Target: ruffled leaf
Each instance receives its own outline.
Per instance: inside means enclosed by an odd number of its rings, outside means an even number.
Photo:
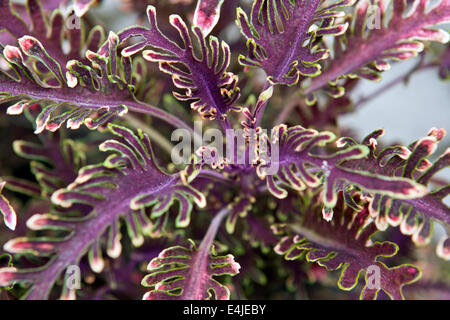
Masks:
[[[13,115],[21,114],[25,108],[38,104],[42,107],[42,111],[36,119],[36,133],[40,133],[45,129],[55,131],[66,122],[69,128],[76,129],[84,123],[90,128],[96,128],[108,122],[113,116],[125,114],[128,110],[125,104],[132,100],[131,105],[138,105],[133,99],[129,88],[125,81],[116,74],[116,70],[112,65],[116,63],[108,51],[118,44],[112,35],[101,50],[103,54],[98,54],[88,51],[87,56],[92,59],[93,67],[86,66],[77,60],[72,60],[67,63],[67,74],[63,77],[60,65],[50,58],[41,43],[36,39],[28,36],[20,39],[21,49],[11,46],[6,46],[3,51],[4,57],[10,62],[16,77],[7,77],[3,76],[0,86],[1,95],[0,102],[15,102],[8,109],[7,113]],[[42,61],[49,59],[53,65],[52,77],[43,80],[34,68],[26,63],[25,55],[36,57],[42,57]],[[54,79],[58,80],[55,85],[51,84]],[[58,112],[65,109],[68,111]]]
[[[332,25],[334,18],[342,16],[344,12],[336,11],[339,7],[355,2],[350,0],[341,1],[332,5],[324,5],[322,0],[298,0],[294,1],[286,0],[271,1],[267,0],[254,0],[250,20],[242,9],[238,8],[237,21],[243,35],[247,38],[248,57],[240,56],[240,64],[251,67],[261,67],[265,71],[269,81],[273,84],[296,85],[301,77],[314,77],[320,73],[320,66],[318,62],[328,57],[328,52],[320,47],[315,45],[314,40],[317,35],[340,35],[348,28],[346,24]],[[309,30],[314,23],[317,28],[313,31]]]
[[[410,179],[402,177],[389,177],[374,174],[361,170],[355,170],[347,168],[343,165],[346,161],[357,159],[364,159],[369,154],[369,148],[364,145],[353,145],[330,155],[322,155],[328,153],[325,149],[326,145],[335,140],[335,134],[325,131],[319,132],[312,129],[306,129],[300,126],[290,127],[279,125],[272,130],[271,141],[277,142],[279,150],[275,150],[270,152],[279,152],[279,161],[266,160],[261,162],[257,168],[258,177],[266,179],[268,190],[276,197],[283,200],[287,195],[287,190],[282,186],[287,186],[295,190],[300,191],[310,188],[315,188],[323,185],[323,202],[327,208],[332,208],[336,204],[337,192],[344,185],[355,186],[371,194],[382,194],[401,199],[410,199],[419,197],[428,193],[427,188]],[[322,150],[322,154],[311,152],[315,148]],[[268,146],[277,144],[267,142]]]
[[[229,234],[234,232],[235,227],[238,217],[245,218],[250,210],[252,209],[253,204],[256,200],[255,198],[247,194],[239,196],[234,199],[233,203],[229,205],[231,208],[231,212],[228,216],[226,223],[226,229]]]
[[[15,153],[23,158],[30,160],[31,170],[39,184],[39,190],[33,185],[28,182],[17,180],[19,179],[11,177],[5,178],[11,183],[7,188],[17,192],[38,196],[47,197],[52,195],[56,190],[66,186],[72,182],[77,176],[78,170],[85,165],[85,156],[77,147],[73,140],[60,138],[59,132],[51,133],[47,131],[39,135],[40,144],[22,140],[18,140],[14,141],[13,146]],[[43,110],[37,105],[32,105],[26,112],[31,121],[35,122],[36,116],[40,114]]]
[[[342,194],[340,194],[338,203],[334,210],[333,222],[328,222],[322,218],[321,208],[316,201],[311,201],[309,205],[302,206],[295,221],[291,221],[285,225],[273,227],[277,234],[282,237],[275,250],[279,254],[284,255],[286,259],[293,260],[304,257],[309,262],[316,262],[320,265],[326,267],[327,271],[341,270],[338,285],[342,290],[351,290],[357,286],[360,274],[365,271],[365,284],[360,297],[364,299],[376,299],[378,293],[381,289],[392,299],[403,299],[402,286],[418,281],[422,272],[415,266],[406,264],[391,268],[377,260],[381,257],[392,257],[398,252],[398,246],[391,242],[372,242],[371,238],[377,231],[375,224],[370,221],[368,203],[361,204],[362,210],[356,211],[345,204]]]
[[[220,15],[220,10],[224,0],[198,0],[196,8],[194,13],[193,24],[200,27],[204,36],[206,36],[210,33],[217,23],[219,19]]]
[[[411,8],[407,8],[407,1],[398,0],[378,1],[372,4],[367,0],[359,1],[352,16],[353,21],[348,21],[352,27],[349,31],[334,40],[334,56],[325,67],[323,73],[312,81],[310,85],[304,92],[308,94],[329,84],[331,88],[326,90],[333,94],[336,90],[336,82],[339,78],[346,77],[353,78],[357,77],[372,80],[377,80],[381,78],[380,73],[390,68],[389,61],[405,60],[415,56],[423,50],[425,41],[434,41],[445,43],[450,39],[447,31],[431,27],[450,21],[450,3],[446,0],[441,1],[428,12],[428,6],[431,1],[425,0],[420,0],[412,2]],[[338,86],[339,95],[343,94],[342,88]]]
[[[384,132],[381,128],[367,136],[362,143],[371,150],[367,158],[349,161],[343,165],[356,171],[362,169],[372,173],[387,176],[406,178],[410,179],[428,189],[435,174],[450,166],[450,152],[448,148],[433,164],[429,159],[436,149],[439,141],[445,136],[445,130],[433,128],[428,135],[412,143],[408,147],[400,146],[391,146],[380,150],[376,149],[378,139]],[[397,199],[388,195],[376,194],[371,200],[370,211],[379,230],[384,230],[389,226],[400,226],[401,232],[407,235],[412,235],[412,240],[418,245],[425,245],[429,243],[433,234],[433,220],[438,220],[450,225],[450,209],[444,202],[445,197],[450,193],[450,186],[448,185],[436,189],[422,196],[412,199]],[[347,147],[357,144],[351,139],[341,139],[338,144]],[[440,251],[449,251],[444,246]]]
[[[202,208],[206,201],[203,194],[182,182],[179,174],[167,175],[156,164],[148,136],[139,132],[135,134],[131,130],[115,125],[109,125],[110,130],[119,139],[106,141],[100,146],[101,150],[115,152],[101,164],[88,166],[81,169],[75,181],[66,188],[56,191],[52,197],[52,202],[61,207],[48,214],[37,214],[28,219],[27,226],[33,230],[58,230],[64,232],[64,236],[28,238],[17,238],[5,243],[5,250],[14,253],[27,253],[40,256],[52,256],[51,261],[44,266],[28,269],[20,269],[13,272],[9,269],[0,269],[1,286],[8,286],[17,282],[31,282],[32,286],[26,295],[27,299],[45,299],[59,275],[70,265],[77,265],[81,257],[87,252],[92,271],[101,272],[104,265],[102,254],[102,237],[106,237],[108,255],[113,258],[119,257],[121,250],[120,218],[125,221],[130,239],[135,246],[143,244],[143,235],[156,236],[162,223],[168,218],[166,214],[173,203],[180,202],[179,211],[176,221],[178,227],[188,226],[193,201]],[[74,297],[74,292],[64,286],[61,298]],[[73,215],[73,211],[79,211],[81,215]]]
[[[31,29],[4,4],[0,6],[0,15],[14,22],[9,24],[5,21],[3,25],[14,26],[12,34],[16,37],[19,47],[14,43],[4,46],[0,44],[0,57],[5,59],[9,65],[9,69],[0,71],[0,104],[12,103],[7,112],[12,115],[20,114],[32,105],[38,104],[44,109],[37,119],[36,134],[46,129],[55,131],[66,121],[69,128],[76,129],[83,124],[92,129],[104,126],[114,117],[124,115],[129,110],[149,114],[179,127],[190,129],[183,121],[161,110],[136,100],[132,66],[130,58],[117,59],[118,38],[114,33],[110,33],[106,42],[103,29],[95,26],[85,37],[85,29],[66,29],[64,22],[64,18],[58,10],[54,12],[50,26],[45,21],[45,16],[36,0],[28,0],[29,13],[36,23],[29,23]],[[61,38],[69,37],[71,51],[67,54],[63,52]]]
[[[144,295],[144,300],[165,300],[169,299],[192,300],[225,300],[229,299],[230,294],[229,289],[221,284],[212,277],[216,276],[227,275],[238,275],[240,267],[231,254],[224,256],[218,256],[215,251],[214,246],[210,248],[201,248],[197,249],[194,242],[190,241],[190,247],[176,246],[164,250],[155,258],[149,263],[148,268],[149,274],[142,281],[142,285],[148,287],[155,287]]]
[[[17,221],[17,217],[14,209],[9,202],[7,198],[3,195],[1,193],[6,183],[5,181],[0,181],[0,213],[2,214],[4,222],[7,227],[12,230],[15,230],[16,225]]]
[[[26,0],[24,8],[19,11],[17,5],[13,5],[12,1],[5,0],[0,3],[0,23],[1,29],[6,31],[13,36],[13,39],[19,39],[25,36],[29,36],[35,39],[40,43],[45,44],[46,50],[52,58],[61,68],[63,75],[65,72],[65,63],[71,59],[82,59],[83,64],[89,62],[80,53],[89,50],[97,50],[104,40],[104,31],[98,26],[86,33],[84,22],[80,19],[78,28],[68,28],[67,20],[69,17],[65,16],[58,8],[49,14],[44,12],[45,6],[41,5],[41,1],[37,0]],[[64,51],[62,39],[68,39],[68,51]],[[3,43],[3,45],[15,45],[15,41],[13,42]],[[55,5],[50,5],[50,8],[55,7]]]
[[[213,218],[207,232],[198,249],[196,247],[194,242],[190,239],[190,247],[175,246],[162,251],[160,254],[149,263],[148,269],[151,273],[142,280],[142,285],[148,287],[155,287],[144,295],[144,300],[178,299],[185,300],[202,300],[209,299],[222,300],[229,299],[230,294],[228,289],[213,278],[214,276],[227,275],[235,275],[239,273],[240,265],[234,261],[234,257],[230,254],[225,256],[217,256],[213,242],[222,219],[231,212],[229,208],[224,208]]]
[[[224,41],[219,45],[217,38],[210,36],[208,45],[199,27],[194,26],[192,30],[200,47],[200,58],[194,51],[192,41],[188,28],[183,20],[177,15],[170,15],[170,23],[178,32],[183,42],[183,48],[165,36],[158,27],[156,16],[156,9],[152,6],[148,6],[147,11],[150,29],[139,27],[130,28],[122,31],[119,35],[121,42],[130,37],[143,37],[143,40],[122,50],[122,56],[128,57],[141,51],[148,46],[158,50],[144,50],[143,55],[146,60],[159,63],[160,70],[171,75],[174,85],[178,88],[186,90],[184,94],[174,92],[175,97],[180,100],[195,100],[191,104],[191,108],[198,111],[203,117],[211,119],[224,119],[229,110],[240,110],[234,105],[239,96],[239,88],[237,88],[237,76],[227,71],[230,61],[230,49]],[[184,71],[179,65],[187,68],[188,72]],[[222,50],[222,56],[220,59],[220,50]]]

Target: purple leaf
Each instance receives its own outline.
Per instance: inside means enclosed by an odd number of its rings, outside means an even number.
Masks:
[[[367,136],[362,143],[370,149],[368,157],[360,159],[347,161],[342,166],[356,170],[365,170],[370,173],[387,176],[406,178],[416,181],[425,188],[429,185],[431,180],[436,173],[450,166],[450,150],[448,149],[433,163],[428,159],[436,149],[438,143],[445,135],[445,130],[432,128],[427,136],[412,143],[407,147],[399,146],[391,146],[378,151],[376,147],[378,138],[385,132],[381,129],[376,131]],[[371,200],[370,211],[379,230],[384,230],[389,226],[400,226],[401,233],[412,236],[412,240],[418,245],[425,245],[429,243],[433,234],[433,224],[431,218],[450,224],[450,210],[443,200],[450,193],[450,186],[447,185],[416,198],[410,199],[400,199],[387,195],[376,194]],[[357,143],[350,139],[344,139],[337,142],[341,145],[347,147]]]
[[[171,75],[174,85],[178,88],[186,90],[184,94],[174,92],[175,97],[180,100],[195,100],[191,104],[191,108],[198,111],[204,118],[225,120],[228,111],[240,109],[233,106],[239,97],[239,89],[237,85],[237,76],[227,71],[230,61],[230,49],[224,41],[220,44],[217,38],[210,36],[208,45],[199,27],[193,27],[192,30],[201,49],[200,57],[194,51],[192,41],[188,28],[183,20],[177,15],[170,15],[170,23],[178,32],[183,42],[183,47],[169,39],[159,30],[156,17],[156,9],[152,6],[148,6],[147,11],[150,29],[139,27],[126,29],[119,34],[120,41],[122,42],[130,37],[143,37],[143,40],[122,50],[122,55],[128,57],[141,51],[148,46],[158,50],[145,50],[143,54],[144,58],[149,61],[158,62],[160,70]],[[176,65],[183,64],[190,72],[185,72]],[[220,58],[220,48],[222,52],[222,58]]]
[[[103,42],[104,36],[104,31],[97,27],[87,31],[82,20],[79,28],[67,28],[66,17],[58,10],[54,11],[49,23],[47,23],[47,16],[38,0],[26,0],[26,13],[20,17],[15,12],[11,11],[7,1],[0,2],[0,25],[2,29],[6,29],[15,39],[19,39],[24,36],[29,36],[35,39],[40,43],[45,44],[45,47],[50,56],[61,66],[63,73],[65,72],[66,61],[73,59],[82,59],[83,64],[89,62],[80,53],[86,50],[97,50],[98,46]],[[63,52],[61,40],[63,36],[69,38],[69,47],[68,52]],[[15,43],[6,43],[10,45],[15,45]]]
[[[439,75],[441,79],[446,80],[450,79],[450,45],[447,45],[446,50],[445,48],[444,52],[441,57],[440,60],[441,61],[439,71]]]
[[[236,222],[238,217],[245,218],[251,209],[253,204],[256,200],[255,198],[247,194],[234,198],[234,203],[230,204],[231,212],[228,216],[226,223],[226,229],[229,234],[233,233],[235,228]]]
[[[42,133],[38,136],[42,144],[36,144],[28,141],[18,140],[14,141],[13,148],[16,154],[26,159],[32,160],[30,163],[31,169],[40,186],[37,196],[49,197],[56,190],[66,186],[76,178],[78,170],[85,164],[85,157],[84,153],[80,152],[76,146],[74,141],[60,138],[59,132],[51,133],[47,131]],[[23,193],[35,192],[35,187],[29,185],[14,178],[8,188]],[[36,105],[26,110],[28,118],[33,121],[42,111],[38,105]]]
[[[193,24],[201,28],[203,35],[206,37],[210,33],[217,23],[219,19],[220,15],[220,10],[224,0],[198,0],[193,19]]]
[[[277,253],[284,255],[287,260],[294,260],[304,256],[307,262],[316,262],[320,265],[326,267],[328,271],[341,270],[338,285],[342,290],[352,290],[358,283],[358,279],[361,272],[365,271],[366,284],[361,293],[361,299],[375,299],[379,291],[383,290],[392,299],[403,299],[402,286],[417,281],[421,275],[421,270],[414,266],[406,264],[390,268],[378,260],[381,257],[392,257],[398,252],[398,246],[391,242],[374,242],[370,239],[377,230],[375,224],[371,222],[368,207],[368,203],[362,204],[362,209],[357,212],[346,206],[341,193],[338,203],[334,210],[333,222],[327,222],[322,218],[321,207],[315,200],[308,205],[303,205],[297,212],[298,219],[274,228],[277,234],[282,237],[275,249]]]
[[[43,267],[12,271],[8,269],[0,269],[0,286],[7,286],[15,282],[32,282],[32,286],[26,296],[27,299],[46,299],[56,280],[69,265],[78,264],[80,258],[87,252],[92,271],[101,272],[104,265],[101,248],[102,236],[107,238],[106,251],[112,259],[120,255],[121,247],[120,220],[124,220],[133,245],[138,246],[142,244],[144,235],[154,236],[160,223],[171,204],[177,201],[181,203],[187,202],[187,207],[181,206],[176,223],[178,227],[185,227],[188,223],[193,201],[200,207],[204,207],[206,201],[203,195],[193,188],[182,183],[179,173],[169,175],[165,173],[156,165],[148,136],[141,133],[137,135],[130,130],[116,125],[109,125],[110,130],[119,139],[106,141],[100,146],[101,150],[114,152],[103,164],[91,165],[81,169],[75,181],[66,188],[58,190],[53,194],[52,201],[61,207],[48,214],[37,214],[28,219],[27,226],[33,230],[50,230],[54,229],[64,231],[65,236],[59,237],[15,238],[5,244],[5,250],[14,253],[30,253],[35,255],[52,256],[51,262]],[[63,286],[62,298],[74,297],[74,292]],[[81,210],[81,216],[67,215],[68,211]],[[145,209],[154,207],[150,217]],[[163,205],[168,198],[170,204]]]
[[[5,225],[10,229],[14,231],[16,226],[17,220],[16,214],[13,207],[10,204],[6,197],[1,194],[2,191],[6,183],[5,181],[0,181],[0,213],[2,214]]]
[[[33,197],[40,197],[42,192],[41,189],[40,185],[37,184],[24,179],[17,178],[17,177],[8,176],[4,176],[0,178],[6,182],[6,183],[4,187],[8,190],[16,192]]]
[[[228,288],[222,285],[212,277],[214,276],[227,275],[235,275],[239,273],[240,265],[234,261],[234,257],[230,254],[226,256],[217,256],[213,243],[213,241],[222,218],[230,212],[227,208],[218,213],[212,222],[203,240],[198,249],[196,247],[194,242],[190,239],[190,247],[175,246],[164,250],[148,264],[148,269],[151,273],[142,280],[142,285],[148,287],[154,287],[154,289],[146,293],[142,299],[147,300],[176,299],[185,300],[202,300],[209,299],[222,300],[229,299],[230,294]]]
[[[42,7],[46,10],[50,10],[52,11],[62,6],[66,6],[68,2],[68,0],[41,0]]]
[[[354,24],[353,28],[342,36],[335,39],[334,44],[334,58],[327,64],[323,73],[312,81],[310,86],[305,90],[305,94],[309,94],[316,90],[324,87],[328,83],[332,86],[336,86],[336,80],[342,77],[359,77],[374,80],[380,79],[380,73],[390,68],[388,60],[404,60],[415,56],[424,49],[424,41],[435,41],[445,43],[449,40],[448,32],[441,29],[431,29],[432,26],[450,21],[450,2],[445,0],[441,2],[430,11],[426,12],[428,0],[419,0],[408,15],[403,17],[406,7],[406,1],[398,1],[378,2],[371,7],[369,1],[359,1],[355,9],[354,21],[348,21]],[[387,4],[393,7],[393,13],[386,28],[383,23],[390,15]],[[342,96],[343,89],[339,92]]]
[[[252,247],[260,246],[262,250],[268,250],[276,245],[277,239],[271,231],[270,226],[270,222],[266,221],[269,219],[264,219],[250,215],[248,215],[245,219],[247,223],[247,227],[243,235],[244,238],[249,241]]]
[[[294,190],[301,191],[307,188],[315,188],[323,184],[324,188],[323,195],[323,201],[326,207],[332,208],[335,204],[337,199],[336,193],[342,184],[355,185],[367,192],[389,195],[399,199],[410,199],[419,197],[428,193],[428,189],[422,185],[410,179],[402,177],[390,177],[374,174],[361,170],[350,169],[342,164],[349,160],[364,159],[369,154],[369,148],[364,145],[353,145],[331,155],[324,155],[317,153],[312,153],[313,148],[322,147],[336,139],[335,134],[325,131],[319,132],[312,129],[306,129],[300,126],[290,127],[279,125],[272,132],[272,139],[279,139],[279,161],[258,165],[257,172],[259,177],[266,179],[268,190],[276,197],[283,200],[287,195],[287,191],[282,186],[288,186]],[[275,175],[268,175],[267,171],[272,165],[278,168]]]
[[[237,22],[243,34],[247,39],[248,57],[240,56],[241,64],[251,67],[261,67],[265,71],[269,81],[273,84],[296,85],[301,77],[314,77],[320,73],[320,66],[318,62],[328,57],[328,52],[320,48],[315,48],[313,39],[317,35],[337,35],[345,32],[347,25],[330,26],[334,18],[342,16],[342,12],[334,11],[341,6],[348,5],[355,1],[340,1],[336,4],[326,7],[321,7],[322,0],[299,0],[295,1],[283,0],[270,1],[266,0],[254,0],[250,20],[241,8],[237,11]],[[314,31],[309,31],[314,22],[320,26]]]
[[[41,105],[43,111],[36,118],[36,133],[40,133],[45,129],[56,132],[66,121],[69,128],[77,129],[84,123],[89,129],[95,129],[104,126],[116,116],[121,116],[129,110],[150,114],[176,126],[191,129],[184,122],[162,110],[138,101],[134,95],[135,88],[132,83],[132,77],[131,62],[129,58],[122,58],[120,62],[120,68],[117,67],[116,54],[118,39],[114,33],[110,33],[108,39],[96,53],[88,50],[85,55],[92,66],[85,65],[77,60],[71,60],[65,63],[65,76],[57,61],[51,57],[41,43],[35,38],[28,36],[22,37],[19,41],[22,49],[12,46],[6,46],[3,51],[3,55],[13,68],[7,73],[0,72],[0,102],[16,102],[8,108],[7,114],[20,115],[25,109],[37,104]],[[35,68],[28,63],[27,57],[34,58],[43,63],[52,76],[43,78]]]

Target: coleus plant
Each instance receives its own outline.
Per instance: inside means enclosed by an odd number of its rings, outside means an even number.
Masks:
[[[61,1],[27,0],[24,4],[0,0],[0,105],[7,115],[25,115],[29,122],[4,116],[0,126],[14,126],[13,120],[22,128],[4,135],[4,141],[23,159],[0,166],[0,210],[5,224],[16,236],[1,230],[0,286],[14,299],[105,299],[109,298],[154,299],[200,299],[316,297],[315,288],[319,288],[323,298],[334,298],[333,285],[345,291],[359,290],[347,297],[404,299],[409,284],[415,283],[407,297],[431,287],[449,293],[448,264],[450,257],[450,239],[446,234],[450,220],[450,210],[445,203],[450,185],[436,174],[450,165],[450,149],[434,154],[445,135],[445,129],[432,128],[427,135],[407,145],[380,145],[384,129],[377,129],[361,140],[341,135],[346,129],[338,126],[338,115],[353,111],[352,90],[360,81],[378,81],[391,63],[421,55],[421,63],[413,72],[423,67],[436,67],[444,80],[448,65],[448,33],[437,26],[450,21],[450,1],[356,0],[254,0],[250,7],[247,1],[215,0],[183,1],[183,17],[171,13],[177,11],[177,1],[147,1],[145,14],[149,20],[115,33],[93,23],[100,1]],[[177,128],[202,141],[183,164],[175,163],[170,138]],[[245,156],[241,163],[234,155],[226,157],[199,135],[193,122],[222,131],[224,148],[241,149]],[[127,10],[142,10],[142,1],[126,1]],[[433,237],[433,225],[441,225],[439,238]],[[26,161],[30,161],[31,174],[23,174]],[[237,148],[230,130],[241,143]],[[10,150],[2,145],[2,154],[8,155]],[[235,35],[238,25],[242,36]]]

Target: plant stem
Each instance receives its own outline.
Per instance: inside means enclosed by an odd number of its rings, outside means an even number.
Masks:
[[[212,220],[207,232],[202,241],[199,247],[194,262],[193,260],[192,268],[193,272],[191,276],[187,279],[184,290],[188,293],[182,297],[187,300],[192,300],[197,299],[201,294],[201,284],[204,280],[200,275],[206,271],[208,267],[208,258],[210,254],[212,245],[217,233],[217,231],[224,217],[232,211],[228,206],[223,208],[222,208]]]
[[[268,100],[266,100],[261,106],[255,115],[256,120],[255,125],[255,127],[258,127],[260,125],[262,118],[263,115],[265,111],[266,105],[267,107]],[[262,90],[262,92],[266,91],[271,85],[270,82],[266,80],[266,82]]]
[[[199,247],[199,252],[207,252],[209,255],[209,251],[217,233],[217,231],[224,217],[226,217],[231,211],[229,207],[228,206],[221,209],[212,220],[207,232],[202,241]]]
[[[129,105],[131,111],[147,114],[162,120],[171,125],[177,128],[181,128],[186,129],[193,133],[192,127],[187,124],[183,121],[177,117],[161,109],[146,103],[141,102],[135,99],[135,103],[128,103],[125,105]]]
[[[158,131],[144,123],[144,122],[135,117],[131,115],[127,114],[123,118],[132,125],[136,128],[140,128],[141,129],[150,136],[151,140],[156,142],[159,146],[169,154],[171,154],[173,147],[173,146],[170,141],[169,141],[162,135]]]
[[[204,176],[211,177],[216,179],[222,182],[226,183],[230,183],[230,179],[227,178],[220,173],[213,170],[207,169],[202,169],[199,175]]]

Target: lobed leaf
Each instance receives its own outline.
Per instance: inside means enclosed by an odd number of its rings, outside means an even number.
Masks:
[[[426,42],[431,41],[446,43],[449,38],[448,32],[433,26],[450,21],[450,2],[445,0],[428,10],[431,1],[423,0],[411,2],[411,7],[407,8],[407,1],[400,0],[376,1],[372,4],[368,0],[359,1],[355,9],[352,20],[347,22],[351,25],[350,31],[335,39],[333,49],[334,56],[325,67],[323,73],[312,81],[309,87],[304,90],[307,95],[322,87],[333,96],[341,96],[344,91],[336,81],[344,77],[356,78],[357,77],[372,80],[377,80],[381,78],[380,73],[390,68],[389,61],[405,60],[415,56],[422,51]],[[331,88],[324,88],[328,84]]]
[[[326,59],[328,55],[327,51],[316,45],[314,40],[317,36],[332,35],[338,35],[344,33],[347,28],[346,24],[333,25],[334,19],[342,16],[344,12],[336,11],[339,7],[351,4],[355,1],[349,0],[340,1],[332,5],[326,5],[325,1],[317,0],[273,0],[254,0],[250,17],[250,20],[243,10],[239,8],[237,14],[237,23],[247,40],[248,53],[247,58],[241,55],[239,60],[242,65],[252,67],[261,67],[266,73],[268,81],[272,84],[296,85],[300,78],[317,76],[321,72],[319,61]],[[317,29],[310,30],[313,24]]]
[[[240,267],[231,254],[224,256],[217,256],[214,247],[197,249],[194,242],[190,239],[190,247],[176,246],[164,250],[155,258],[149,263],[148,268],[149,274],[142,281],[142,285],[148,287],[154,287],[154,289],[146,293],[143,298],[145,300],[165,300],[169,299],[192,300],[206,300],[204,299],[224,300],[229,299],[230,294],[229,289],[221,284],[213,278],[214,276],[229,275],[235,275],[239,273]]]
[[[39,186],[11,177],[4,178],[9,182],[8,188],[14,191],[39,197],[49,197],[57,190],[70,184],[77,176],[78,171],[85,165],[85,156],[77,147],[74,141],[69,139],[61,139],[59,132],[51,133],[47,131],[39,135],[40,144],[22,140],[16,140],[13,144],[13,148],[16,154],[26,159],[31,160],[30,164],[31,170],[39,184]],[[34,105],[25,111],[28,118],[34,123],[36,118],[42,111],[39,105]]]
[[[295,260],[303,257],[309,262],[316,262],[330,271],[341,270],[338,285],[340,289],[348,291],[356,287],[361,273],[365,271],[365,285],[360,295],[360,299],[375,299],[381,289],[392,299],[403,299],[402,287],[418,280],[421,275],[421,270],[412,265],[406,264],[390,268],[377,259],[384,257],[392,257],[398,252],[398,246],[391,242],[374,242],[370,239],[377,231],[375,224],[370,219],[368,203],[360,203],[361,208],[358,212],[346,205],[342,193],[340,193],[338,203],[334,210],[334,217],[332,222],[328,222],[322,218],[321,207],[314,200],[303,206],[296,213],[297,219],[284,225],[274,227],[275,232],[282,238],[274,250],[279,254],[283,255],[288,260]]]
[[[189,240],[191,244],[189,248],[178,246],[171,247],[162,251],[160,254],[149,263],[148,269],[151,273],[142,280],[142,285],[148,287],[155,287],[144,295],[145,300],[175,299],[190,300],[198,300],[211,299],[220,300],[229,299],[230,294],[228,288],[222,285],[212,277],[223,275],[235,275],[239,273],[240,265],[234,261],[234,257],[230,254],[226,256],[217,256],[213,242],[221,222],[224,217],[230,213],[230,208],[225,207],[216,214],[211,223],[198,249],[193,241]]]
[[[282,199],[287,196],[287,190],[282,187],[287,186],[297,191],[302,191],[308,188],[315,188],[323,185],[323,202],[328,210],[336,205],[337,197],[337,191],[344,185],[350,187],[355,186],[371,194],[381,194],[400,199],[410,199],[419,197],[428,193],[427,188],[407,178],[401,177],[388,177],[361,170],[350,169],[344,165],[347,161],[367,158],[370,149],[364,145],[353,145],[335,153],[329,155],[325,148],[327,144],[335,140],[335,134],[325,131],[319,132],[313,129],[306,129],[300,126],[290,127],[279,125],[272,130],[271,140],[279,143],[279,161],[261,162],[256,169],[259,177],[266,180],[268,190],[277,198]],[[277,168],[275,174],[267,175],[271,166]],[[315,147],[322,151],[312,152]]]
[[[160,70],[171,75],[174,85],[178,88],[185,90],[184,94],[174,92],[174,96],[180,100],[193,100],[191,108],[198,111],[204,118],[224,120],[229,110],[240,110],[234,105],[239,96],[239,89],[237,85],[237,76],[227,71],[230,61],[230,49],[224,41],[220,44],[217,38],[210,36],[208,46],[200,28],[195,26],[191,27],[201,51],[199,58],[194,51],[192,40],[185,22],[177,15],[170,15],[170,24],[178,31],[183,43],[183,48],[168,38],[159,30],[156,17],[156,9],[152,6],[147,6],[147,12],[150,28],[136,27],[126,29],[118,34],[121,42],[131,37],[143,37],[143,40],[122,50],[122,56],[128,57],[142,51],[145,47],[150,46],[152,50],[144,50],[143,55],[146,60],[159,63]]]
[[[204,36],[206,36],[210,33],[217,23],[219,19],[220,15],[220,10],[224,0],[198,0],[196,8],[194,13],[193,24],[200,27]]]
[[[164,173],[156,164],[148,135],[140,133],[136,134],[130,130],[120,126],[110,124],[109,129],[119,139],[106,141],[100,146],[100,150],[115,152],[102,163],[82,168],[74,182],[64,189],[57,190],[52,196],[52,202],[60,207],[50,213],[33,215],[26,223],[31,230],[59,230],[63,235],[17,238],[11,240],[4,245],[5,251],[52,257],[47,264],[35,268],[14,270],[0,269],[1,286],[7,286],[19,282],[31,282],[32,286],[26,295],[26,299],[42,299],[47,298],[56,280],[68,266],[78,264],[80,259],[87,251],[91,268],[96,272],[101,272],[105,264],[102,255],[102,238],[106,237],[108,255],[113,258],[118,257],[121,252],[121,237],[119,220],[124,220],[133,245],[138,246],[143,243],[143,236],[158,236],[162,225],[167,221],[167,211],[176,200],[180,203],[176,226],[181,227],[188,226],[193,202],[203,208],[206,201],[203,195],[193,188],[183,183],[178,173],[171,175]],[[61,298],[75,298],[75,293],[64,285]],[[77,210],[80,214],[74,215]]]
[[[365,158],[346,162],[344,166],[351,169],[364,170],[371,173],[387,176],[406,178],[410,179],[428,189],[435,174],[450,166],[450,152],[448,148],[433,164],[429,159],[436,149],[439,142],[445,135],[445,130],[432,128],[426,136],[412,143],[408,146],[391,146],[380,150],[376,148],[378,138],[384,134],[384,130],[380,129],[368,135],[362,143],[370,149],[369,155]],[[426,194],[412,199],[400,199],[388,195],[376,194],[370,201],[370,212],[379,230],[384,230],[389,226],[399,226],[402,233],[406,235],[412,235],[412,240],[418,245],[425,245],[429,243],[433,234],[433,220],[437,220],[450,225],[450,209],[444,202],[444,198],[450,193],[450,185],[437,188]],[[437,248],[437,254],[447,260],[449,259],[448,253],[449,249],[448,242],[445,246]],[[348,147],[357,143],[351,139],[338,140],[339,145]],[[447,236],[441,241],[444,245]]]
[[[94,129],[104,126],[114,117],[124,115],[129,110],[149,114],[179,127],[190,129],[184,122],[162,110],[138,101],[135,96],[136,90],[131,60],[127,58],[117,59],[118,37],[112,32],[104,43],[104,30],[100,27],[94,27],[86,37],[83,25],[80,29],[67,29],[62,15],[57,9],[53,14],[50,26],[46,22],[46,18],[37,0],[28,0],[27,6],[36,23],[29,22],[31,33],[28,29],[28,25],[21,20],[3,3],[0,7],[0,11],[5,19],[11,19],[14,23],[9,24],[5,21],[0,21],[0,26],[11,25],[14,37],[18,41],[20,48],[10,44],[4,46],[0,43],[0,57],[5,59],[9,65],[9,69],[0,71],[0,104],[13,103],[8,109],[9,114],[17,115],[33,105],[38,104],[44,109],[37,119],[36,133],[40,133],[45,129],[56,131],[66,121],[69,128],[77,129],[84,123],[87,127]],[[63,52],[62,41],[66,36],[70,39],[70,50],[68,54]]]
[[[0,213],[2,214],[4,222],[7,227],[12,230],[15,230],[16,225],[17,221],[17,217],[14,209],[9,202],[7,198],[3,195],[1,193],[6,183],[5,181],[0,181]]]

